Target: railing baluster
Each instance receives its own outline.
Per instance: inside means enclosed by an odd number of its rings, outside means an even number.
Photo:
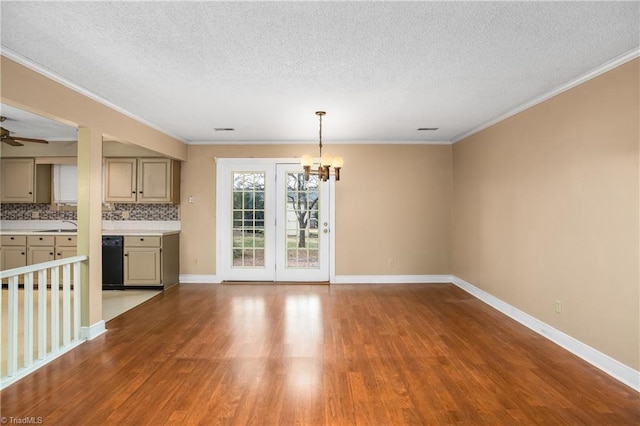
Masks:
[[[74,340],[79,340],[80,336],[81,312],[80,288],[81,284],[80,275],[80,262],[73,263],[74,269],[74,274],[73,272],[74,282],[73,290],[74,310]]]
[[[3,294],[0,290],[0,313],[2,317],[2,328],[6,338],[6,370],[0,378],[0,390],[18,380],[45,363],[72,348],[80,341],[81,307],[81,294],[80,263],[87,260],[87,256],[74,256],[73,258],[61,259],[29,266],[0,271],[0,283],[8,283],[7,312],[3,312],[2,305]],[[20,304],[20,291],[18,286],[24,282],[24,303]],[[19,356],[19,348],[24,348],[24,354]],[[51,287],[49,292],[47,278],[50,278]],[[20,337],[19,330],[24,331],[24,336]],[[35,320],[36,314],[38,318],[36,327]],[[37,293],[35,289],[37,282]]]
[[[46,358],[47,350],[47,273],[47,269],[38,270],[38,359],[42,360]]]
[[[17,334],[18,326],[18,275],[9,278],[8,283],[8,312],[7,323],[8,329],[7,352],[7,375],[11,377],[17,372],[18,366],[18,332]]]
[[[69,345],[70,341],[70,329],[71,325],[70,306],[70,266],[71,265],[67,264],[62,266],[63,270],[63,346]]]
[[[23,364],[24,368],[28,368],[32,366],[33,362],[33,349],[34,327],[34,311],[33,307],[34,303],[34,288],[33,271],[24,275],[24,307],[23,312],[24,316],[23,323],[23,347],[24,351],[23,356]]]
[[[51,338],[51,352],[57,352],[60,346],[59,331],[59,276],[59,266],[51,268],[51,304],[50,308],[51,312],[51,322],[50,326]]]

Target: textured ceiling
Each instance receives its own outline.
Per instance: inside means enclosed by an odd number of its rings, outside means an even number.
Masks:
[[[1,115],[7,117],[6,121],[2,123],[2,127],[7,128],[12,136],[18,136],[41,139],[45,139],[49,141],[72,141],[77,139],[77,129],[61,123],[7,105],[1,104]],[[4,147],[0,145],[0,150]]]
[[[317,139],[317,110],[326,110],[324,137],[327,141],[378,142],[451,141],[615,59],[638,50],[640,29],[640,2],[13,2],[1,1],[1,40],[4,54],[32,64],[185,141],[208,141],[305,142]],[[235,127],[235,132],[214,132],[217,127]],[[417,132],[419,127],[438,127],[436,132]]]

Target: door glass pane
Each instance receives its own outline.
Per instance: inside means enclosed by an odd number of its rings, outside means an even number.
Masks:
[[[233,232],[232,253],[232,267],[247,268],[264,267],[264,239],[265,235],[264,220],[265,172],[233,172],[233,184],[232,196],[233,200],[232,225]]]
[[[311,268],[315,269],[319,268],[318,256],[319,240],[319,180],[317,176],[310,176],[309,180],[305,182],[303,173],[288,172],[285,180],[286,190],[286,224],[284,231],[286,235],[286,247],[287,253],[286,268],[306,269]]]

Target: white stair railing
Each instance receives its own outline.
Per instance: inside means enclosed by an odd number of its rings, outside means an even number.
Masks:
[[[0,280],[2,287],[0,294],[0,316],[2,323],[0,330],[0,390],[4,388],[32,372],[81,343],[80,335],[81,295],[80,264],[88,259],[87,255],[73,257],[16,268],[0,272]],[[22,297],[23,305],[19,304]]]

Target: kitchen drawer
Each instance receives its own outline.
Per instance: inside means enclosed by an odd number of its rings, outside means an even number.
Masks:
[[[1,245],[4,246],[26,246],[26,236],[22,235],[3,235],[5,236],[1,236]]]
[[[74,236],[65,235],[67,236],[55,236],[55,246],[60,247],[64,247],[77,246],[77,236],[73,235]]]
[[[29,235],[31,236],[27,236],[27,240],[28,246],[54,246],[55,242],[55,236],[47,236],[45,235],[37,236]]]
[[[155,236],[150,237],[148,236],[124,236],[124,247],[161,247],[161,237]]]

